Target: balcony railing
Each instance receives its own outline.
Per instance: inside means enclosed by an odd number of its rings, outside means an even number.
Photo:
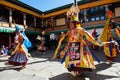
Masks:
[[[100,21],[88,22],[83,23],[80,25],[84,28],[97,26],[104,26],[106,21],[107,20],[100,20]]]
[[[106,20],[101,20],[99,21],[95,21],[89,22],[81,23],[81,25],[83,28],[87,28],[100,26],[104,26],[106,22]],[[59,26],[55,27],[54,26],[54,30],[52,27],[46,29],[46,31],[58,30],[62,29],[66,29],[67,27],[67,25],[63,25],[65,26],[61,26],[57,27]],[[9,23],[5,22],[0,22],[0,27],[5,27],[9,28]],[[119,24],[120,24],[120,17],[114,17],[113,20]],[[28,30],[32,30],[41,31],[41,30],[36,28],[36,30],[34,27],[30,28],[32,27],[27,27]],[[24,25],[17,24],[20,28],[24,28]],[[15,28],[15,26],[12,22],[11,28]]]
[[[120,24],[120,17],[114,17],[113,19],[115,22]]]
[[[3,27],[9,27],[9,23],[5,22],[0,22],[0,26]],[[19,24],[17,24],[20,28],[24,28],[24,26]],[[15,28],[15,26],[12,22],[11,28]]]

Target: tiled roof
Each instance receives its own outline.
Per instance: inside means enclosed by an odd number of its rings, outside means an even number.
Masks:
[[[60,10],[65,9],[71,7],[71,6],[73,3],[62,6],[49,10],[43,12],[35,8],[24,3],[18,0],[7,0],[5,1],[11,2],[15,4],[26,8],[41,14],[45,14],[54,12]],[[91,0],[81,0],[83,1],[78,1],[78,5],[79,5],[89,2]]]

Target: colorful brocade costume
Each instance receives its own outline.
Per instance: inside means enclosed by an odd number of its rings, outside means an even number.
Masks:
[[[37,35],[39,36],[35,39],[37,39],[41,41],[41,44],[38,45],[37,49],[42,52],[45,53],[46,51],[46,42],[45,35],[45,31],[42,31],[42,36]]]
[[[108,11],[108,18],[105,25],[103,32],[100,39],[102,43],[103,41],[104,45],[104,52],[108,61],[110,61],[110,62],[114,60],[119,52],[118,53],[119,49],[119,46],[117,42],[119,42],[120,40],[120,28],[118,27],[114,27],[116,26],[112,23],[111,22],[111,17],[112,19],[111,12],[112,11]]]
[[[96,44],[94,45],[101,46],[89,33],[82,28],[81,27],[80,23],[78,19],[78,16],[79,10],[78,6],[74,3],[73,5],[67,13],[67,15],[69,19],[68,23],[69,25],[69,29],[65,35],[60,39],[54,55],[53,58],[54,59],[56,58],[60,48],[61,44],[64,39],[66,39],[66,45],[63,51],[61,52],[65,54],[64,55],[61,61],[62,64],[65,60],[65,66],[68,70],[69,71],[72,73],[72,72],[76,75],[83,73],[85,71],[92,71],[90,70],[95,69],[95,65],[94,63],[93,56],[99,63],[100,61],[96,55],[94,53],[89,45],[89,43]]]
[[[28,48],[31,47],[31,43],[27,37],[26,36],[24,32],[22,31],[21,30],[17,25],[16,27],[16,32],[15,41],[15,45],[13,46],[16,46],[12,53],[10,54],[11,56],[8,61],[9,64],[16,66],[20,66],[20,65],[24,67],[24,65],[25,67],[28,60],[28,56],[30,56],[30,54],[28,52]]]
[[[88,44],[88,42],[90,42],[96,45],[100,46],[99,43],[97,43],[95,39],[87,32],[83,29],[81,28],[77,28],[73,30],[68,30],[68,31],[59,41],[59,43],[54,55],[54,57],[55,59],[57,54],[63,39],[65,39],[65,37],[66,37],[68,41],[67,42],[66,47],[64,49],[64,56],[61,61],[63,63],[65,60],[65,66],[70,72],[73,71],[79,71],[80,73],[86,71],[86,70],[90,71],[91,69],[95,69],[95,65],[94,63],[93,56],[98,62],[99,60],[91,50]]]

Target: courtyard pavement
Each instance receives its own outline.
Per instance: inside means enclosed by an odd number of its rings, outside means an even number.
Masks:
[[[9,65],[6,65],[3,63],[7,62],[8,56],[4,57],[0,57],[0,80],[120,80],[120,53],[118,56],[114,61],[112,64],[110,64],[108,63],[104,54],[101,48],[93,52],[98,56],[101,61],[99,64],[96,60],[95,62],[96,66],[96,69],[91,72],[87,72],[82,74],[82,75],[75,77],[70,74],[64,66],[64,62],[63,64],[61,64],[59,59],[53,60],[52,59],[53,53],[54,55],[54,50],[47,50],[46,54],[44,54],[38,51],[34,51],[31,53],[32,57],[33,58],[30,58],[26,67],[27,68],[21,69],[20,66],[17,66],[17,67]]]

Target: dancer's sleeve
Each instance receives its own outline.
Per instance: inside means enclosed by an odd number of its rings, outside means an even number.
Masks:
[[[101,36],[100,38],[101,42],[106,42],[107,40],[107,35],[108,37],[107,31],[108,33],[108,28],[110,21],[111,18],[109,18],[106,22],[106,23]]]
[[[59,40],[59,42],[54,54],[53,59],[55,59],[58,53],[58,51],[60,48],[61,44],[65,37],[65,33]]]
[[[96,45],[101,46],[92,36],[91,34],[84,30],[84,36],[86,36],[86,39],[90,42]]]
[[[120,27],[117,27],[115,32],[116,32],[117,35],[120,40]]]

